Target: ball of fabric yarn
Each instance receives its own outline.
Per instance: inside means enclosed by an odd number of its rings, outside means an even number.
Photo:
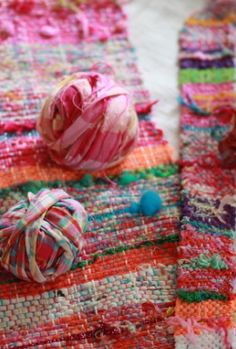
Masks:
[[[87,215],[83,206],[77,201],[70,197],[67,193],[60,189],[49,190],[43,189],[35,195],[29,193],[27,199],[21,201],[4,214],[0,220],[0,263],[4,268],[12,273],[20,279],[42,283],[53,280],[58,276],[68,271],[71,267],[75,259],[83,246],[82,234],[87,220]]]
[[[48,148],[51,156],[56,163],[75,170],[84,170],[93,171],[106,169],[120,163],[133,148],[136,142],[138,134],[138,120],[128,92],[107,76],[96,72],[90,72],[86,73],[78,73],[69,77],[61,82],[47,99],[42,109],[40,117],[37,124],[37,128]]]

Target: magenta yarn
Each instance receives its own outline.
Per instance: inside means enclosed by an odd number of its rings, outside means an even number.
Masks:
[[[86,72],[76,74],[67,78],[61,82],[47,99],[42,109],[40,117],[37,124],[37,128],[48,148],[52,158],[57,164],[62,165],[75,170],[86,170],[90,171],[103,170],[113,166],[121,162],[132,150],[136,143],[138,135],[138,118],[128,92],[107,76],[96,72]]]

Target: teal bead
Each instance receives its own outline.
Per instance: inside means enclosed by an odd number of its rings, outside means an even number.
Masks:
[[[157,192],[153,191],[146,191],[142,196],[140,202],[140,210],[144,216],[153,216],[158,212],[159,212],[162,206],[162,200],[160,196]]]
[[[139,213],[140,209],[140,205],[138,203],[134,202],[132,202],[129,208],[129,212],[133,214]]]

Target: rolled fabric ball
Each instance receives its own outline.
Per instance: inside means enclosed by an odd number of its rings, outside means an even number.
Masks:
[[[48,148],[51,156],[56,163],[75,170],[81,170],[90,171],[103,170],[114,166],[121,162],[125,157],[134,148],[138,135],[138,119],[129,94],[124,88],[120,86],[107,76],[96,72],[78,73],[63,80],[46,100],[37,123],[37,128]]]
[[[83,206],[77,201],[70,197],[67,193],[60,189],[43,189],[35,195],[28,193],[28,199],[19,202],[2,216],[0,220],[0,263],[4,268],[12,273],[20,279],[42,283],[52,280],[68,271],[71,267],[75,259],[83,246],[83,241],[82,234],[87,222],[87,215]]]

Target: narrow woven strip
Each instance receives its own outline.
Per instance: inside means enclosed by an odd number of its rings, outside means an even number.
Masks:
[[[9,8],[7,0],[0,8],[0,17],[4,18],[5,24],[11,24],[10,35],[1,38],[0,53],[0,210],[1,214],[26,196],[29,192],[36,193],[43,188],[61,188],[84,204],[89,216],[88,230],[83,236],[85,246],[82,257],[77,260],[71,271],[52,282],[42,285],[20,281],[0,268],[0,348],[139,348],[170,349],[174,347],[173,335],[168,331],[167,318],[173,314],[175,301],[176,246],[178,239],[179,203],[179,185],[176,165],[172,164],[172,150],[163,137],[162,131],[155,128],[147,115],[140,116],[140,138],[137,146],[130,156],[119,166],[104,173],[97,173],[92,176],[63,169],[52,162],[35,128],[35,121],[45,98],[53,85],[64,76],[81,70],[86,71],[96,64],[108,73],[114,70],[115,77],[133,93],[137,110],[143,114],[149,113],[151,102],[148,92],[144,89],[136,64],[134,51],[127,38],[126,19],[121,7],[115,1],[81,1],[79,20],[75,18],[76,12],[63,8],[54,8],[56,1],[38,1],[35,9],[24,14],[16,14],[14,8]],[[147,189],[158,190],[163,200],[163,208],[160,214],[154,217],[145,217],[141,215],[132,215],[126,211],[132,201],[138,201],[142,192]],[[53,32],[48,25],[53,27],[55,35],[49,38],[47,33]],[[87,28],[81,16],[87,20]]]
[[[182,106],[181,111],[182,171],[181,177],[182,181],[183,214],[181,230],[181,239],[178,251],[178,267],[176,316],[172,322],[175,326],[176,349],[229,349],[236,348],[236,334],[235,317],[236,311],[235,282],[236,272],[235,265],[236,213],[236,170],[223,169],[218,148],[219,141],[230,131],[230,124],[224,108],[230,106],[235,108],[236,95],[235,90],[235,51],[236,35],[235,24],[236,14],[235,10],[236,6],[229,1],[225,1],[222,7],[218,7],[218,1],[210,8],[196,14],[188,19],[180,35],[180,71],[179,76]]]

